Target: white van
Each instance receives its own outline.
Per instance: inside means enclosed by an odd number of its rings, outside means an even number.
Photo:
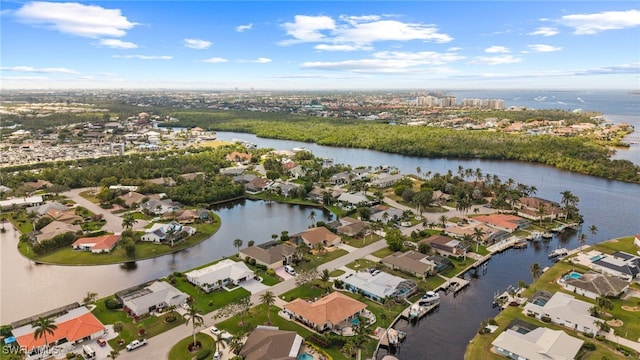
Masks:
[[[292,266],[288,265],[285,265],[284,268],[285,272],[286,272],[291,275],[295,276],[296,275],[296,271],[295,270]]]
[[[96,354],[94,350],[88,345],[83,345],[82,347],[83,353],[83,357],[86,359],[94,359],[96,358]]]

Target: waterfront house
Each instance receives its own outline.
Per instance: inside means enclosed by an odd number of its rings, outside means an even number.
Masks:
[[[427,257],[428,256],[419,252],[411,250],[406,252],[396,252],[382,259],[381,263],[390,268],[400,270],[420,278],[425,278],[435,272],[435,263]]]
[[[255,177],[255,178],[244,185],[246,191],[250,193],[258,193],[267,189],[271,182],[264,179],[260,177]]]
[[[471,235],[475,241],[475,229],[477,228],[481,229],[484,234],[482,238],[481,242],[485,244],[493,244],[509,237],[510,233],[502,230],[496,229],[479,222],[472,221],[468,224],[459,225],[448,227],[444,230],[444,234],[461,240],[466,235]]]
[[[84,341],[98,338],[104,334],[106,328],[86,307],[82,306],[65,312],[52,320],[57,327],[52,334],[47,332],[46,337],[48,344],[45,344],[45,337],[35,337],[36,329],[30,324],[21,326],[12,330],[13,335],[20,346],[28,351],[48,345],[66,344],[64,343],[75,344]]]
[[[335,229],[338,234],[354,237],[362,235],[364,236],[365,232],[367,229],[368,223],[360,220],[348,217],[344,217],[339,219],[340,226]]]
[[[297,184],[287,182],[275,181],[270,186],[270,188],[277,192],[279,194],[283,196],[287,197],[291,196],[292,192],[297,190],[297,189],[301,187]]]
[[[251,160],[251,155],[247,153],[242,153],[234,151],[226,155],[225,159],[229,161],[234,162],[238,164],[248,164]]]
[[[36,235],[36,240],[39,241],[49,240],[58,235],[64,234],[69,232],[76,233],[82,230],[80,225],[74,225],[54,220],[50,223],[44,227],[40,229],[39,234]]]
[[[605,273],[622,278],[628,281],[640,278],[640,257],[635,255],[620,251],[618,251],[612,254],[603,254],[591,258],[591,264],[590,268],[595,271]]]
[[[73,250],[89,251],[93,253],[107,253],[113,250],[117,243],[120,239],[120,235],[103,235],[105,236],[91,237],[86,237],[77,239],[72,245]]]
[[[525,219],[518,216],[505,214],[491,214],[487,215],[476,216],[472,219],[476,221],[482,222],[494,228],[512,233],[529,225],[529,221]]]
[[[352,174],[350,177],[350,172],[346,171],[335,174],[333,175],[332,175],[329,180],[332,185],[338,185],[350,183],[353,176]]]
[[[496,353],[511,359],[545,360],[554,359],[575,359],[579,351],[583,344],[582,340],[570,336],[561,330],[554,330],[543,327],[539,327],[533,330],[528,331],[520,326],[517,330],[509,329],[504,331],[492,342],[493,350]]]
[[[385,188],[391,186],[404,178],[404,175],[398,174],[396,174],[390,175],[386,173],[383,173],[378,176],[378,178],[372,181],[371,180],[371,185],[378,188]]]
[[[296,234],[290,235],[290,240],[294,242],[297,246],[304,242],[310,249],[315,249],[319,246],[324,248],[325,247],[332,247],[337,245],[341,243],[341,237],[333,233],[325,227],[315,227]]]
[[[347,274],[341,277],[345,289],[354,293],[360,293],[376,302],[383,303],[386,298],[391,298],[397,301],[403,300],[409,297],[417,291],[417,285],[415,281],[409,280],[381,271],[371,273],[368,271],[360,271],[356,273]]]
[[[26,197],[11,198],[6,200],[0,200],[0,210],[7,210],[13,207],[23,208],[36,206],[40,205],[44,203],[43,197],[39,195],[34,196]]]
[[[341,193],[337,200],[345,205],[349,205],[355,207],[363,205],[369,205],[370,201],[364,194],[360,193]]]
[[[274,269],[286,265],[291,264],[295,250],[295,248],[287,244],[281,244],[274,241],[270,241],[262,244],[248,247],[239,251],[239,256],[243,261],[252,258],[256,260],[256,264],[261,264],[269,268]]]
[[[172,222],[167,224],[155,223],[150,228],[145,230],[145,234],[142,235],[141,240],[156,243],[161,243],[167,241],[177,241],[187,236],[195,234],[196,230],[194,227],[186,226],[176,222]]]
[[[169,212],[169,213],[180,209],[180,205],[175,203],[168,199],[151,199],[139,205],[139,207],[144,211],[157,215],[161,215]]]
[[[123,304],[124,311],[132,317],[137,318],[161,309],[172,306],[178,306],[186,302],[189,296],[166,282],[161,281],[157,281],[141,288],[136,288],[121,295],[117,294]]]
[[[540,220],[541,215],[543,219],[556,219],[562,212],[562,208],[558,203],[536,197],[521,197],[518,201],[516,207],[518,215],[533,220]],[[542,215],[540,214],[539,209],[543,209]]]
[[[201,288],[207,293],[220,288],[229,284],[236,286],[240,284],[243,281],[253,278],[254,272],[247,267],[245,263],[241,262],[236,262],[229,259],[226,259],[210,266],[185,273],[186,279],[191,283]]]
[[[566,290],[592,299],[596,299],[599,297],[613,297],[618,296],[627,291],[630,283],[618,277],[591,271],[589,272],[575,276],[576,272],[572,272],[572,274],[565,275],[558,280],[559,284]]]
[[[249,334],[239,354],[245,360],[296,360],[303,349],[304,338],[292,331],[284,331],[280,330],[276,327],[270,327],[260,325]]]
[[[403,211],[399,209],[391,207],[384,205],[377,205],[370,207],[371,211],[370,220],[372,221],[381,222],[396,221],[403,216]]]
[[[425,243],[429,245],[438,253],[444,256],[453,256],[457,257],[462,256],[469,250],[469,245],[464,243],[459,240],[451,238],[447,236],[441,235],[433,235],[425,239],[419,241],[418,244],[422,244]]]
[[[334,330],[339,332],[342,328],[352,326],[351,321],[356,318],[365,310],[366,304],[338,292],[334,292],[313,302],[298,298],[284,305],[284,312],[291,315],[290,316],[316,331],[321,332],[328,330]]]
[[[576,299],[571,295],[561,292],[557,292],[549,298],[547,294],[540,292],[532,296],[524,307],[523,313],[537,319],[548,318],[551,322],[574,330],[593,335],[597,335],[598,329],[595,322],[600,320],[592,316],[590,310],[593,304]]]

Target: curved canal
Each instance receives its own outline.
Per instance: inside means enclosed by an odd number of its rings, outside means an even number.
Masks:
[[[270,240],[273,233],[279,234],[282,230],[299,231],[309,226],[310,208],[283,204],[266,204],[260,201],[244,201],[237,204],[229,204],[216,209],[222,220],[221,230],[209,239],[190,249],[176,254],[139,262],[134,269],[125,269],[118,265],[76,268],[72,267],[37,265],[16,254],[16,239],[10,231],[0,235],[1,280],[2,284],[0,323],[6,323],[75,301],[81,300],[88,291],[98,292],[102,296],[145,281],[164,276],[174,271],[183,271],[233,253],[232,239],[254,240],[258,243]],[[595,225],[600,229],[596,236],[587,233],[587,243],[639,233],[640,185],[607,180],[568,172],[536,164],[497,161],[430,159],[411,157],[361,149],[334,148],[292,141],[262,139],[250,134],[218,132],[219,139],[242,139],[264,147],[283,149],[305,146],[317,156],[333,158],[335,162],[358,166],[394,165],[406,174],[415,173],[418,166],[423,174],[427,171],[445,173],[449,170],[456,172],[459,166],[476,169],[508,179],[537,187],[537,196],[559,201],[562,191],[569,190],[580,198],[579,206],[584,217],[585,226]],[[568,249],[578,246],[575,234],[562,240],[555,238],[545,248],[508,251],[493,258],[489,263],[486,273],[472,280],[471,286],[454,298],[446,295],[438,312],[428,317],[409,331],[410,335],[401,350],[402,359],[461,359],[467,343],[474,335],[481,321],[495,315],[497,311],[491,308],[493,293],[521,280],[530,281],[528,265],[536,261],[543,265],[548,264],[547,255],[561,240]],[[327,214],[318,216],[318,220],[326,220]]]

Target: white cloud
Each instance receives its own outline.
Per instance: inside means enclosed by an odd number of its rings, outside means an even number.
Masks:
[[[118,39],[100,39],[99,43],[97,43],[101,46],[105,46],[113,48],[124,49],[133,49],[138,48],[138,45],[134,43],[130,42],[126,42]]]
[[[507,47],[501,46],[492,46],[490,47],[485,49],[484,51],[488,53],[509,53],[510,51]]]
[[[272,59],[263,57],[260,57],[250,62],[259,63],[268,63],[272,62]]]
[[[322,43],[324,46],[316,46],[316,50],[335,51],[352,51],[356,49],[363,49],[370,50],[373,43],[383,41],[397,41],[401,42],[414,40],[431,41],[438,43],[445,43],[454,40],[451,36],[439,32],[438,28],[433,24],[408,23],[387,19],[379,15],[357,16],[341,16],[337,21],[327,16],[317,16],[295,15],[295,22],[282,24],[290,38],[283,40],[278,44],[285,45],[313,42]]]
[[[236,27],[236,32],[243,32],[247,30],[251,30],[253,25],[254,24],[250,23],[245,25],[240,25]]]
[[[173,56],[161,55],[113,55],[114,58],[130,59],[151,60],[169,60],[173,59]]]
[[[373,58],[365,59],[359,59],[331,62],[306,62],[300,65],[302,68],[311,69],[345,71],[356,73],[375,73],[388,74],[392,73],[441,72],[452,72],[452,70],[442,66],[450,62],[464,59],[464,57],[455,53],[440,53],[428,51],[422,52],[408,52],[382,51],[374,54]]]
[[[314,49],[324,51],[342,51],[346,52],[350,51],[371,50],[374,48],[370,45],[356,44],[319,44],[315,46],[314,45]]]
[[[224,58],[218,57],[214,57],[210,58],[202,60],[203,62],[212,63],[223,63],[228,62],[228,60]]]
[[[0,79],[10,81],[36,81],[49,80],[49,78],[48,77],[40,76],[2,76]]]
[[[336,28],[335,22],[331,17],[325,16],[316,16],[296,15],[293,23],[284,23],[283,26],[286,30],[287,34],[293,37],[293,39],[285,40],[280,43],[282,45],[286,45],[305,42],[316,42],[325,40],[325,35],[320,31],[327,30],[332,30]]]
[[[559,32],[556,28],[552,27],[539,27],[534,31],[528,34],[531,35],[545,36],[545,37],[557,35]]]
[[[184,39],[184,46],[188,48],[202,50],[200,49],[205,49],[209,48],[212,44],[212,43],[213,42],[199,39]]]
[[[549,45],[541,44],[535,44],[531,45],[528,45],[528,48],[533,52],[553,52],[562,50],[562,47],[558,47]]]
[[[451,77],[459,79],[485,79],[489,78],[500,79],[512,79],[535,78],[554,78],[584,76],[611,75],[622,75],[633,74],[637,75],[640,71],[640,63],[634,63],[596,68],[546,71],[541,71],[525,73],[515,73],[511,74],[507,73],[487,73],[481,74],[455,75]]]
[[[522,62],[522,58],[515,57],[511,55],[499,55],[501,56],[485,57],[481,56],[474,59],[469,63],[475,64],[496,65],[518,63]]]
[[[603,31],[637,27],[640,26],[640,10],[633,10],[623,11],[609,11],[591,14],[583,14],[565,15],[558,21],[565,26],[574,28],[574,34],[581,35],[595,34]]]
[[[66,68],[52,68],[54,67],[46,68],[36,68],[29,66],[14,66],[10,67],[0,67],[0,70],[5,71],[19,72],[34,73],[52,73],[73,74],[78,74],[77,71]]]
[[[113,36],[117,37],[125,35],[128,30],[139,24],[129,21],[126,17],[122,15],[120,9],[108,9],[95,5],[87,5],[69,2],[64,3],[44,2],[37,1],[28,3],[15,11],[15,16],[25,23],[42,26],[56,30],[60,32],[80,36],[94,38],[104,36]]]

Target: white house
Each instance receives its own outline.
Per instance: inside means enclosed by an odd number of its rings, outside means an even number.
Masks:
[[[583,341],[573,337],[560,330],[553,330],[543,327],[539,327],[531,331],[523,333],[510,329],[505,330],[492,342],[493,348],[496,353],[512,359],[545,360],[554,359],[574,359],[582,346]]]
[[[147,241],[156,243],[160,243],[166,240],[170,239],[171,236],[176,237],[182,233],[187,236],[195,234],[196,230],[195,228],[189,226],[185,226],[176,222],[172,222],[168,224],[154,223],[152,227],[146,230],[144,235],[142,235],[141,240],[143,241]]]
[[[635,279],[640,278],[640,257],[622,251],[618,251],[612,254],[603,254],[591,259],[591,269],[598,272],[605,273],[622,278],[628,281]]]
[[[541,319],[546,316],[554,323],[585,333],[596,335],[599,332],[596,323],[600,319],[591,316],[590,308],[594,306],[593,304],[576,299],[572,296],[561,292],[556,292],[548,301],[534,295],[525,306],[523,311],[526,315]]]
[[[366,205],[370,203],[370,201],[364,194],[358,193],[342,193],[338,198],[337,200],[344,203],[355,206],[362,205]]]
[[[160,309],[171,306],[178,306],[186,302],[189,296],[166,282],[157,281],[145,287],[134,291],[121,297],[124,307],[125,312],[134,317],[139,317]]]
[[[204,268],[191,271],[185,274],[187,280],[193,284],[200,287],[207,293],[211,291],[219,288],[228,284],[238,285],[241,282],[253,278],[254,272],[247,267],[244,262],[236,262],[229,259],[224,260]]]

